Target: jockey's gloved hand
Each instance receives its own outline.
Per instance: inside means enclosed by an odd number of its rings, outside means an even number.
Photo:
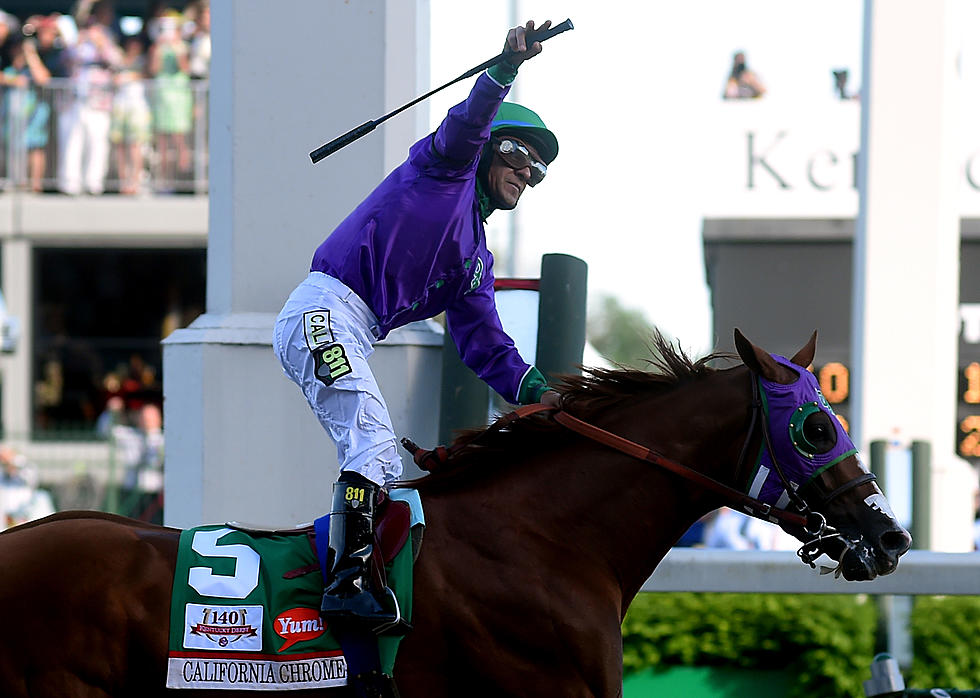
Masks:
[[[541,52],[542,46],[540,42],[533,42],[529,47],[526,42],[526,34],[535,30],[535,24],[534,20],[529,20],[524,27],[519,26],[509,30],[505,42],[504,50],[510,54],[505,60],[515,68],[519,67],[522,62],[531,58]],[[544,31],[551,27],[551,21],[547,19],[536,31]]]
[[[551,407],[560,408],[561,406],[561,396],[557,391],[549,389],[543,393],[540,399],[540,402]]]

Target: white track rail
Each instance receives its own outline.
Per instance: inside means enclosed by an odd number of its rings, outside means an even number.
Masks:
[[[869,582],[848,582],[831,574],[822,575],[800,561],[794,552],[739,551],[709,549],[673,548],[640,590],[647,592],[669,592],[806,593],[826,594],[855,593],[904,595],[980,595],[980,553],[945,553],[926,551],[911,551],[903,556],[896,572]],[[822,557],[821,563],[832,565],[828,558]]]

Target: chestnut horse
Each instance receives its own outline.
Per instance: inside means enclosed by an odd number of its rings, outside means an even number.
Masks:
[[[782,459],[778,482],[801,485],[780,508],[753,499],[756,513],[780,516],[783,527],[809,543],[807,562],[822,551],[834,556],[845,579],[864,580],[893,571],[911,539],[890,514],[887,503],[849,444],[813,382],[805,397],[806,422],[788,428],[802,439],[793,465],[780,442],[787,425],[777,422],[775,388],[800,382],[813,358],[816,334],[789,363],[752,345],[736,329],[736,345],[744,365],[724,369],[708,365],[717,355],[693,361],[658,335],[655,371],[589,370],[585,376],[565,379],[561,413],[523,417],[454,451],[444,467],[416,483],[426,510],[427,527],[415,570],[414,630],[403,640],[394,672],[405,698],[464,696],[619,696],[622,691],[621,623],[631,601],[672,545],[701,516],[725,503],[744,508],[769,471],[758,464]],[[179,531],[104,514],[68,511],[0,533],[0,693],[7,698],[109,698],[181,695],[165,689],[170,599]],[[555,422],[566,413],[621,437],[616,448]],[[663,463],[689,467],[717,484],[712,489],[661,467]],[[346,689],[289,692],[293,695],[341,695]],[[818,468],[821,455],[842,454]],[[227,698],[236,691],[209,692]]]

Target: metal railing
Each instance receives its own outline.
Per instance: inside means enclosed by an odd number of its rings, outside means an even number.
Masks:
[[[918,550],[909,551],[901,559],[895,572],[868,582],[848,582],[831,574],[822,574],[802,563],[795,552],[781,551],[740,551],[713,549],[672,548],[642,587],[643,592],[692,591],[696,592],[824,594],[860,593],[910,595],[980,595],[980,553],[952,553]],[[826,564],[834,564],[825,558]]]
[[[0,190],[37,190],[68,193],[206,193],[208,185],[208,85],[206,81],[167,82],[151,79],[115,86],[85,88],[71,79],[52,79],[44,86],[0,87],[3,127],[0,131]]]

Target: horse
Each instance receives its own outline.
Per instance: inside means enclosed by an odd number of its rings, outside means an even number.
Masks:
[[[434,698],[453,696],[619,696],[622,692],[621,622],[631,602],[668,550],[696,520],[722,505],[736,506],[777,522],[804,542],[801,555],[807,563],[822,552],[835,559],[845,580],[868,580],[893,571],[912,542],[854,451],[832,445],[847,438],[812,381],[801,398],[805,419],[789,430],[804,443],[786,457],[772,389],[802,383],[815,352],[816,333],[789,362],[764,352],[735,330],[739,366],[716,367],[716,359],[736,357],[714,354],[692,361],[680,347],[656,334],[651,370],[593,369],[563,379],[560,410],[544,409],[509,420],[504,427],[459,436],[441,468],[414,482],[424,504],[427,524],[414,572],[413,629],[403,640],[393,672],[402,696]],[[179,531],[97,512],[64,512],[0,533],[0,694],[10,698],[113,698],[181,695],[165,687],[170,599]],[[776,490],[785,485],[778,507],[753,495],[763,461],[779,470]],[[350,688],[291,691],[294,696],[344,695]],[[227,698],[245,693],[223,690],[190,693]],[[818,467],[813,464],[835,448],[842,454]]]

